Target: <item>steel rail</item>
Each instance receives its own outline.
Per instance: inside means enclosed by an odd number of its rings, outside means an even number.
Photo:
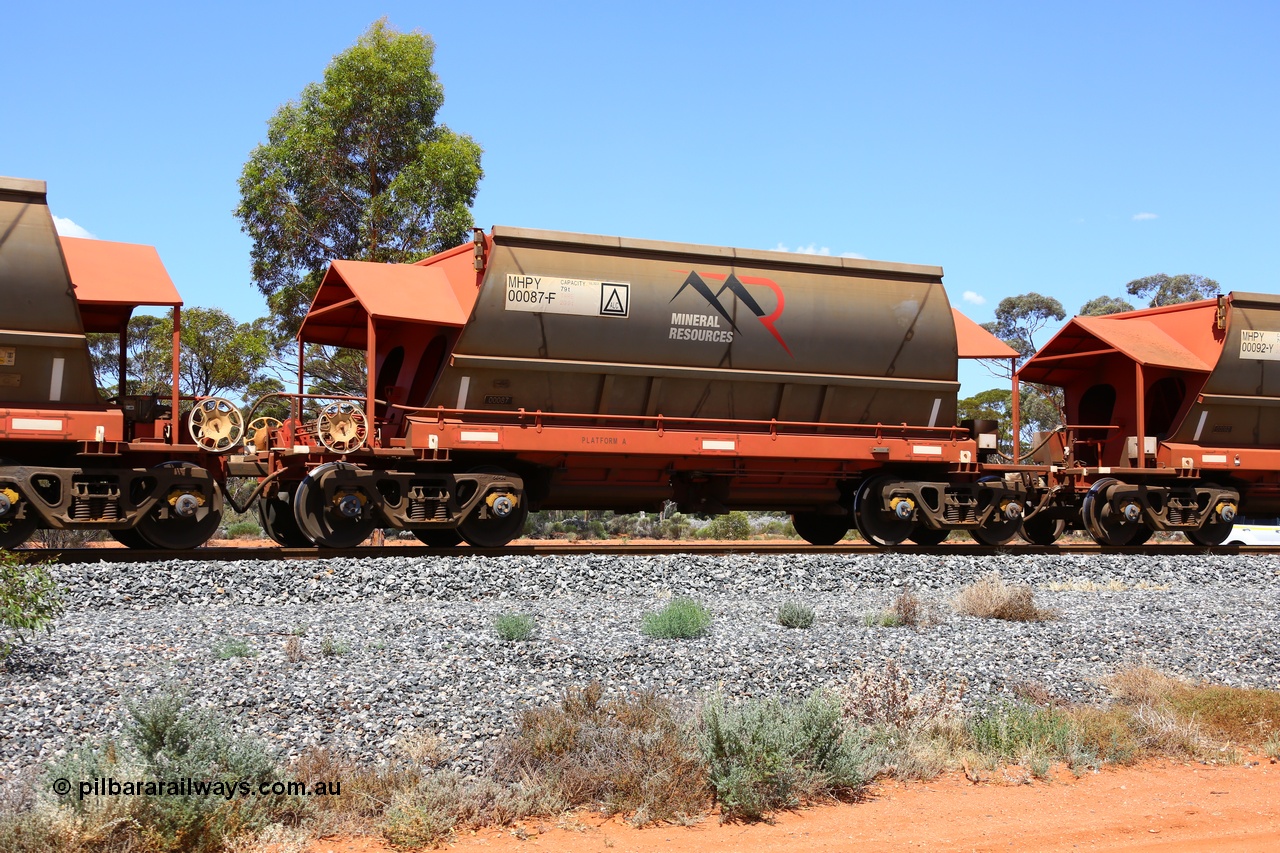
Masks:
[[[467,546],[436,548],[420,545],[363,546],[352,548],[225,547],[211,546],[188,550],[132,549],[122,547],[50,549],[31,548],[17,552],[32,560],[43,560],[59,564],[98,562],[161,562],[173,560],[212,561],[261,560],[318,560],[336,558],[382,558],[544,556],[582,554],[623,556],[628,555],[830,554],[854,557],[888,553],[940,556],[996,556],[1112,554],[1132,556],[1280,555],[1280,546],[1227,546],[1207,547],[1180,543],[1117,547],[1105,547],[1092,543],[1037,546],[1019,543],[996,547],[965,543],[924,546],[908,544],[883,549],[862,543],[845,543],[829,546],[815,546],[804,543],[745,542],[741,543],[590,543],[521,543],[498,548],[476,548]]]

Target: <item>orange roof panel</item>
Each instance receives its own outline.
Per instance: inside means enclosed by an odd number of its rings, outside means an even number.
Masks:
[[[959,358],[980,359],[984,358],[999,359],[1010,359],[1019,357],[1019,353],[956,309],[952,308],[957,340]]]
[[[60,242],[78,302],[103,305],[154,306],[182,306],[182,299],[153,246],[59,236]]]
[[[474,284],[459,287],[440,266],[411,264],[389,264],[335,259],[330,265],[300,331],[301,339],[307,342],[357,348],[366,346],[366,319],[455,327],[463,327],[467,322],[479,292]]]
[[[1153,366],[1209,373],[1213,368],[1190,350],[1151,321],[1133,318],[1125,319],[1110,319],[1106,317],[1081,317],[1073,319],[1085,330],[1144,366]]]

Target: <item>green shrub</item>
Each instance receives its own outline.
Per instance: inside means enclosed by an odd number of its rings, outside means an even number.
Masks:
[[[89,744],[74,751],[49,769],[47,782],[60,778],[75,782],[105,779],[152,782],[162,786],[189,780],[220,785],[223,792],[181,794],[160,789],[136,795],[102,793],[79,797],[76,792],[59,800],[59,809],[68,809],[78,818],[81,840],[98,839],[103,849],[206,852],[223,850],[234,836],[252,836],[272,823],[297,823],[309,808],[301,798],[285,795],[257,796],[258,786],[284,780],[271,756],[260,743],[229,736],[215,714],[188,710],[186,695],[167,691],[146,703],[129,706],[122,743]],[[229,786],[237,790],[242,781],[254,791],[253,795],[226,795]]]
[[[997,760],[1028,764],[1039,758],[1061,759],[1073,764],[1082,758],[1080,730],[1068,713],[1056,708],[1034,707],[1020,702],[995,704],[980,710],[967,720],[967,729],[976,749],[983,755]]]
[[[715,517],[699,531],[699,536],[703,538],[723,540],[746,540],[750,538],[752,531],[750,520],[745,512],[736,511],[723,515],[719,515]]]
[[[777,612],[777,622],[784,627],[806,629],[812,627],[815,620],[815,613],[812,607],[797,602],[787,601],[780,606]]]
[[[257,523],[247,520],[232,523],[226,527],[227,538],[232,539],[236,539],[259,538],[263,536],[263,532],[261,528]]]
[[[47,563],[38,562],[28,563],[22,555],[0,550],[0,630],[0,660],[7,658],[16,645],[28,640],[41,631],[50,632],[53,620],[64,610],[61,590],[49,573]]]
[[[722,697],[713,698],[704,708],[698,743],[708,767],[709,779],[724,818],[761,819],[773,811],[792,807],[820,796],[852,792],[870,781],[875,772],[857,738],[847,735],[842,723],[841,702],[825,693],[816,692],[800,703],[784,704],[775,699],[750,700],[737,707],[728,706]]]
[[[226,660],[236,657],[255,657],[258,653],[244,639],[231,637],[216,645],[213,650],[216,657],[220,660]]]
[[[493,627],[499,638],[505,642],[515,642],[529,640],[532,636],[536,626],[535,620],[532,616],[513,612],[499,615],[493,622]]]
[[[341,656],[347,654],[350,650],[350,644],[344,641],[336,640],[329,636],[325,636],[321,641],[320,648],[321,655],[326,657]]]
[[[713,620],[708,610],[692,599],[683,597],[674,599],[662,610],[645,614],[642,621],[641,631],[651,638],[666,639],[691,639],[705,636]]]

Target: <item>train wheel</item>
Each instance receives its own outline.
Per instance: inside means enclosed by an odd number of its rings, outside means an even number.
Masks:
[[[1138,530],[1128,544],[1131,546],[1138,546],[1146,543],[1152,537],[1154,530],[1144,524],[1139,526]]]
[[[850,529],[850,520],[847,515],[829,515],[812,512],[792,513],[792,523],[798,535],[810,544],[823,546],[832,545],[840,541]]]
[[[18,547],[28,539],[37,527],[37,516],[28,504],[25,517],[20,519],[15,516],[22,505],[22,496],[14,483],[0,484],[0,549],[10,549]],[[0,465],[14,464],[7,459],[0,459]]]
[[[0,549],[13,549],[19,547],[30,537],[37,527],[37,521],[33,512],[29,511],[24,519],[0,517]]]
[[[883,487],[893,481],[889,478],[881,476],[868,479],[861,484],[856,492],[854,504],[854,517],[858,530],[866,541],[882,546],[896,546],[908,538],[916,525],[910,516],[903,518],[893,511],[881,508],[880,494]]]
[[[1039,514],[1023,519],[1020,534],[1025,541],[1034,545],[1047,546],[1054,544],[1065,532],[1066,520],[1059,518],[1051,518]]]
[[[311,547],[313,543],[300,529],[294,516],[292,504],[288,493],[280,489],[274,496],[259,498],[257,505],[258,517],[264,532],[271,540],[284,547],[295,548]]]
[[[1186,538],[1194,544],[1207,547],[1219,546],[1229,538],[1233,528],[1233,522],[1223,522],[1220,521],[1206,524],[1197,531],[1183,531]]]
[[[370,536],[376,525],[376,519],[367,497],[359,489],[341,490],[328,502],[320,482],[324,475],[341,463],[330,463],[316,468],[300,482],[293,496],[293,514],[300,532],[318,545],[336,548],[349,548],[358,546]]]
[[[145,550],[152,549],[154,546],[148,541],[134,528],[129,529],[111,530],[110,533],[113,539],[131,549],[140,550]]]
[[[500,494],[495,498],[492,494],[478,504],[469,516],[462,521],[456,530],[462,539],[474,547],[495,548],[504,546],[523,532],[528,510],[523,492],[514,492],[505,502]],[[501,468],[482,465],[469,473],[508,475]]]
[[[427,546],[435,548],[449,548],[458,546],[463,540],[462,536],[456,528],[434,528],[432,529],[417,529],[413,530],[414,535]]]
[[[1098,544],[1110,546],[1125,546],[1136,536],[1143,525],[1129,521],[1119,514],[1106,499],[1105,491],[1120,482],[1110,477],[1095,482],[1083,500],[1081,510],[1082,519],[1086,530]]]
[[[167,514],[162,515],[160,504],[140,518],[132,531],[153,548],[173,550],[185,550],[197,548],[205,543],[219,527],[222,516],[221,507],[222,501],[217,485],[213,483],[214,494],[208,500],[209,506],[204,507],[204,516],[199,515],[202,505],[195,496],[188,494],[178,496]],[[189,463],[175,462],[162,463],[155,468],[188,467]]]
[[[1021,513],[1011,518],[1005,513],[1005,503],[996,507],[982,527],[970,531],[972,538],[981,544],[992,546],[1002,546],[1016,538],[1021,529],[1022,519]],[[1000,478],[996,477],[984,477],[978,482],[999,482]]]
[[[947,539],[951,531],[944,529],[937,529],[929,528],[922,524],[917,524],[913,529],[909,539],[916,544],[924,546],[934,546],[940,544]]]

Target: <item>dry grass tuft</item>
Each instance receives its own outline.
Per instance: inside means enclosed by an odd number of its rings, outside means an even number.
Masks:
[[[1021,584],[1009,585],[1001,578],[998,572],[991,572],[962,589],[952,601],[957,612],[979,618],[998,619],[1013,621],[1046,621],[1058,618],[1058,613],[1051,609],[1038,607],[1033,600],[1033,591],[1029,585]]]
[[[662,820],[675,820],[702,810],[706,805],[706,768],[699,756],[692,731],[668,702],[652,693],[635,694],[626,698],[604,701],[602,685],[596,683],[567,691],[559,706],[525,711],[518,732],[496,764],[501,780],[536,779],[571,806],[586,805],[599,806],[608,812],[629,814],[636,825]]]
[[[868,614],[864,622],[871,627],[906,627],[917,629],[935,626],[944,621],[944,615],[941,608],[936,603],[921,598],[912,590],[908,589],[898,595],[890,607],[878,613]]]

